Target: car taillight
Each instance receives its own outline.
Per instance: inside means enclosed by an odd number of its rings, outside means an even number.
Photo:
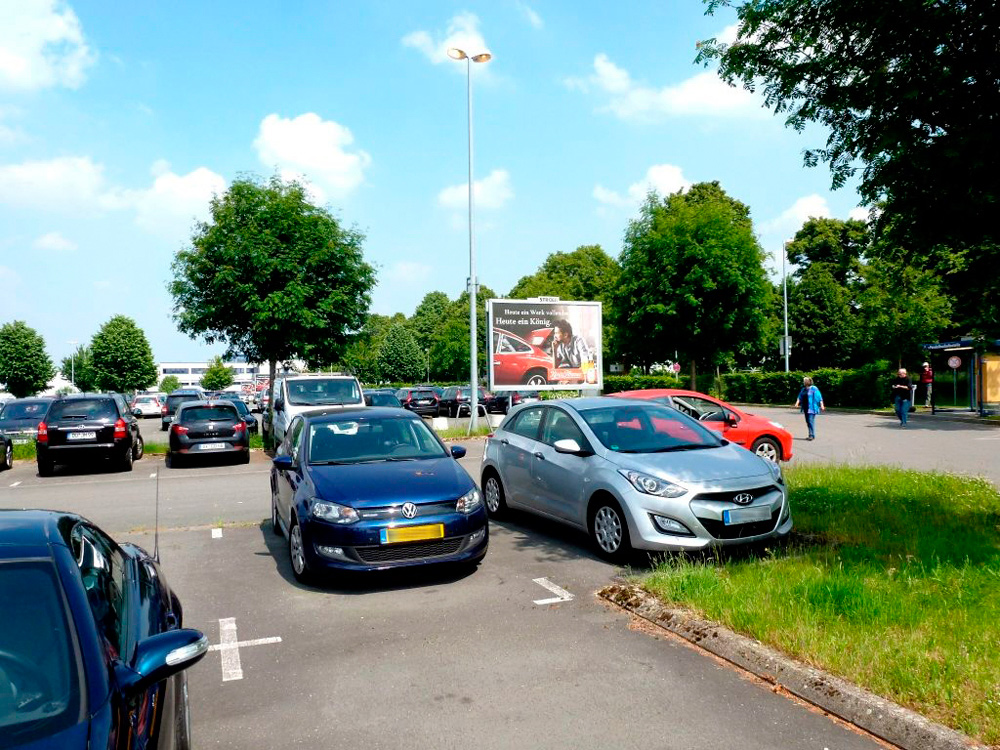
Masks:
[[[410,395],[408,394],[405,400],[406,403],[410,403],[412,400],[412,395]]]
[[[166,416],[168,412],[167,411],[167,407],[165,404],[161,409],[161,414],[164,416]]]
[[[47,424],[43,421],[38,424],[37,431],[37,442],[43,444],[47,444],[48,439],[47,432]]]
[[[244,431],[248,428],[245,421],[241,421],[234,426],[234,433],[239,433]]]
[[[114,428],[114,439],[120,439],[125,437],[127,432],[127,426],[125,421],[120,417],[115,423]]]
[[[189,428],[176,423],[171,425],[171,429],[175,434],[180,435],[186,434],[189,432]]]
[[[514,393],[512,397],[512,402],[516,404],[517,403],[521,402],[521,397],[519,393],[515,392]]]

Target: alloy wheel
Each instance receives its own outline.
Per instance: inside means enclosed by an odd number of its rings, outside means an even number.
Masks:
[[[296,521],[291,529],[289,536],[289,550],[290,558],[294,573],[298,577],[302,577],[306,569],[306,563],[305,559],[300,525]]]
[[[594,536],[600,548],[609,555],[615,555],[621,547],[622,537],[622,522],[617,512],[608,506],[602,506],[595,515],[594,522]]]

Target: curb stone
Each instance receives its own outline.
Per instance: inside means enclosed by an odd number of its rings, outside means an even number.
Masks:
[[[598,596],[726,660],[772,684],[778,685],[794,695],[873,734],[905,750],[989,750],[989,746],[979,744],[961,733],[930,721],[919,714],[818,669],[804,665],[751,638],[737,634],[715,623],[699,618],[690,611],[667,606],[654,596],[631,584],[615,583],[599,591]]]

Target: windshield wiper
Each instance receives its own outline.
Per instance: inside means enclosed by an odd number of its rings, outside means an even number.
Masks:
[[[687,445],[673,446],[660,448],[649,451],[657,453],[704,449],[721,447],[717,445],[689,444]]]
[[[346,465],[354,462],[348,462],[333,460],[325,460],[323,461],[309,461],[310,465],[314,466],[319,465]]]

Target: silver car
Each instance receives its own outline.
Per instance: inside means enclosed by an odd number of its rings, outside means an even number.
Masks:
[[[524,405],[511,412],[486,443],[481,474],[485,503],[491,517],[501,517],[507,508],[519,508],[574,526],[587,532],[604,558],[624,560],[632,549],[678,551],[743,543],[788,535],[793,526],[781,467],[729,442],[677,410],[646,401],[611,398],[585,398]]]

